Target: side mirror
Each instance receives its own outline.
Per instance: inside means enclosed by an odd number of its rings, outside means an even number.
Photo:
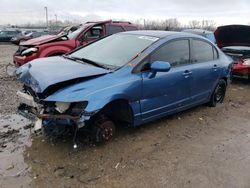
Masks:
[[[157,72],[168,72],[171,68],[171,66],[169,62],[160,61],[156,61],[152,63],[150,67],[151,71],[151,73],[149,77],[150,78],[151,78],[155,77]]]

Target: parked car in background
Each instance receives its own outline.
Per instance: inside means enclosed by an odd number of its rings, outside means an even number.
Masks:
[[[129,22],[124,22],[114,21],[108,20],[110,21],[92,22],[88,22],[83,25],[75,31],[67,35],[51,35],[50,37],[46,36],[42,36],[38,38],[32,39],[21,43],[18,50],[14,55],[14,59],[7,68],[8,74],[13,74],[15,68],[20,66],[34,59],[44,57],[54,56],[61,55],[67,53],[80,46],[84,46],[92,42],[101,38],[115,33],[134,30],[138,30],[137,26]]]
[[[51,33],[42,31],[38,31],[36,32],[31,32],[25,35],[19,35],[15,37],[12,38],[11,41],[13,44],[19,45],[19,43],[29,40],[33,38],[36,38],[44,35],[48,35]]]
[[[181,32],[185,32],[195,34],[202,36],[206,38],[215,44],[216,44],[216,40],[214,34],[214,32],[206,30],[200,29],[186,29]]]
[[[232,71],[232,75],[235,77],[239,77],[249,79],[250,81],[250,26],[244,25],[227,25],[229,26],[224,26],[218,27],[216,31],[215,32],[215,36],[217,41],[217,45],[222,49],[222,51],[234,59],[234,63]]]
[[[173,113],[206,103],[213,106],[223,101],[230,74],[232,60],[227,57],[217,46],[200,36],[181,32],[153,31],[132,31],[112,35],[89,45],[77,49],[67,55],[34,60],[18,69],[17,74],[24,87],[18,94],[20,101],[19,112],[25,116],[33,116],[39,119],[36,124],[52,129],[57,126],[61,128],[69,126],[77,129],[83,127],[89,130],[97,141],[108,140],[114,136],[116,124],[124,125],[137,126],[157,119]]]
[[[1,30],[0,33],[0,42],[10,42],[11,38],[15,37],[19,35],[21,35],[21,31],[17,30],[11,30],[7,29],[9,30]]]

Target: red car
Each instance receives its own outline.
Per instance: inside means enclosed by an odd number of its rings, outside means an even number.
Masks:
[[[221,48],[223,52],[234,59],[234,64],[232,69],[232,73],[233,77],[238,77],[245,78],[250,80],[250,26],[242,25],[230,25],[226,26],[218,27],[216,31],[215,32],[215,36],[217,43],[217,45]]]
[[[13,75],[16,68],[34,59],[44,57],[55,56],[64,54],[71,51],[79,46],[83,46],[100,38],[116,33],[125,31],[138,30],[137,26],[129,22],[124,22],[114,21],[108,20],[110,21],[92,22],[87,22],[80,27],[80,28],[73,32],[66,35],[59,35],[43,36],[26,41],[21,43],[18,50],[14,55],[13,62],[9,64],[7,68],[7,72],[9,75]]]

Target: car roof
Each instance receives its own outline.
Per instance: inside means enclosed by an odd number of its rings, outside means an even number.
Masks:
[[[184,29],[186,30],[182,30],[182,32],[188,32],[198,34],[211,34],[214,32],[202,29]]]
[[[128,34],[141,35],[154,37],[161,38],[165,38],[170,36],[177,37],[194,37],[201,38],[200,36],[190,33],[181,32],[173,31],[167,31],[151,30],[139,30],[135,31],[131,31],[123,32],[125,34],[127,33]]]

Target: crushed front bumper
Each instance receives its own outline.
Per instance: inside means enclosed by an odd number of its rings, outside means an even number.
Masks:
[[[32,96],[28,94],[18,90],[17,94],[19,102],[18,112],[23,116],[33,121],[37,120],[41,120],[43,126],[44,125],[52,124],[63,125],[70,125],[75,126],[75,124],[78,128],[82,128],[85,124],[85,121],[89,120],[91,116],[82,114],[78,116],[74,116],[66,114],[48,114],[44,113],[43,106],[43,105],[37,103]]]
[[[23,65],[24,64],[28,63],[28,62],[37,58],[38,58],[38,57],[37,53],[33,53],[35,54],[32,54],[28,56],[15,55],[13,60],[13,64],[14,62],[15,66],[19,66],[18,67]]]

